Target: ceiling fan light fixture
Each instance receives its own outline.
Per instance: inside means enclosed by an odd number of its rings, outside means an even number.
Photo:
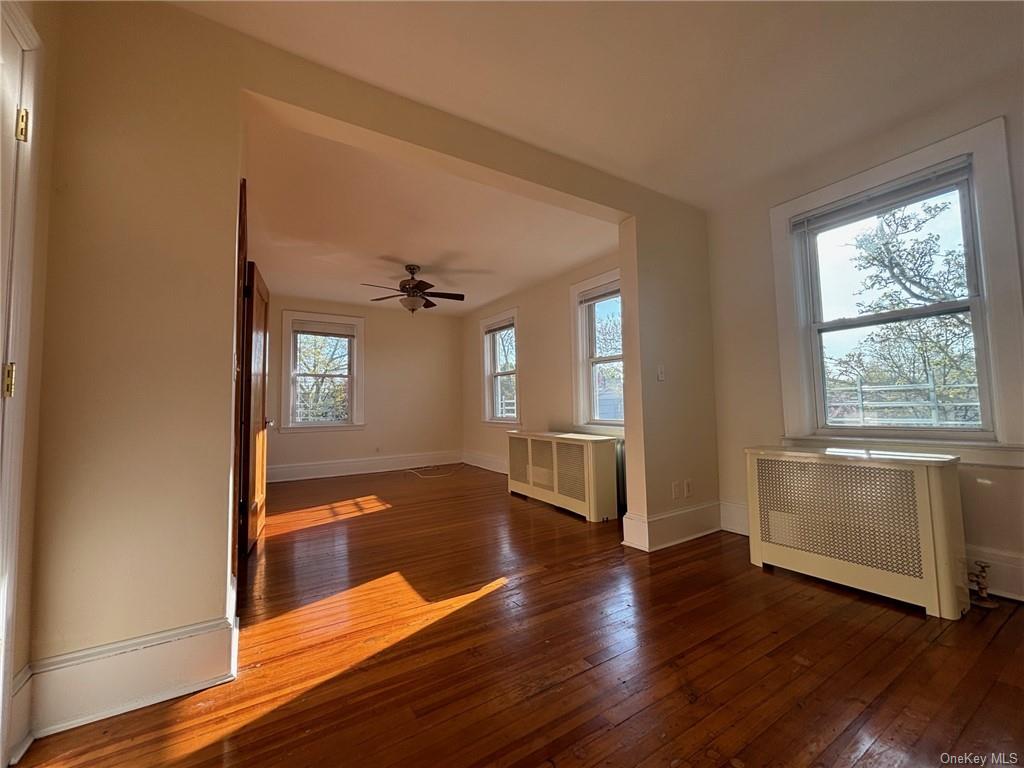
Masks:
[[[425,303],[425,299],[421,296],[405,296],[400,299],[400,304],[412,313],[423,307]]]

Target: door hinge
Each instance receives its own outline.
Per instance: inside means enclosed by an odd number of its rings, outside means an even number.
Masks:
[[[28,142],[28,133],[29,111],[27,108],[19,108],[16,118],[16,122],[15,137],[17,141]]]
[[[4,367],[3,380],[3,388],[2,393],[4,398],[9,398],[13,397],[15,390],[15,385],[16,365],[14,361],[6,363]]]

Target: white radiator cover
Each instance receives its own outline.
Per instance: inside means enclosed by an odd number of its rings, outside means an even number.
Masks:
[[[593,522],[617,519],[617,511],[615,438],[602,436],[568,433],[510,431],[508,435],[508,490],[549,503],[576,513]]]
[[[747,449],[751,562],[758,566],[775,565],[922,606],[930,615],[957,620],[969,607],[965,547],[956,456],[832,449],[757,448]]]

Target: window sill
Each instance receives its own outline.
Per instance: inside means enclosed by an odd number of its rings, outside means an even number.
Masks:
[[[366,429],[366,423],[340,424],[334,424],[330,423],[319,425],[291,425],[278,427],[277,432],[282,433],[322,432],[341,431],[356,431]]]
[[[483,419],[482,422],[485,426],[500,427],[504,427],[508,429],[516,429],[521,428],[522,424],[521,421],[517,420]]]
[[[887,450],[904,450],[912,452],[940,452],[960,456],[962,463],[1002,467],[1024,467],[1024,445],[996,442],[989,433],[982,433],[985,437],[972,438],[940,436],[929,437],[913,436],[896,436],[876,437],[864,435],[839,435],[818,433],[804,436],[784,436],[781,441],[784,445],[794,447],[832,447],[839,446],[868,449],[881,447]]]
[[[589,434],[613,437],[624,438],[625,433],[623,425],[603,424],[595,423],[589,423],[585,424],[573,424],[573,430],[581,434]]]

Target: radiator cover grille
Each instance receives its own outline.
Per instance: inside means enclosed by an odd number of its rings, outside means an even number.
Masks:
[[[759,512],[762,541],[916,578],[923,578],[921,548],[914,478],[911,470],[766,458],[757,458]]]
[[[582,501],[586,501],[585,460],[584,455],[584,446],[576,444],[559,442],[556,447],[558,463],[558,492],[566,496]]]

